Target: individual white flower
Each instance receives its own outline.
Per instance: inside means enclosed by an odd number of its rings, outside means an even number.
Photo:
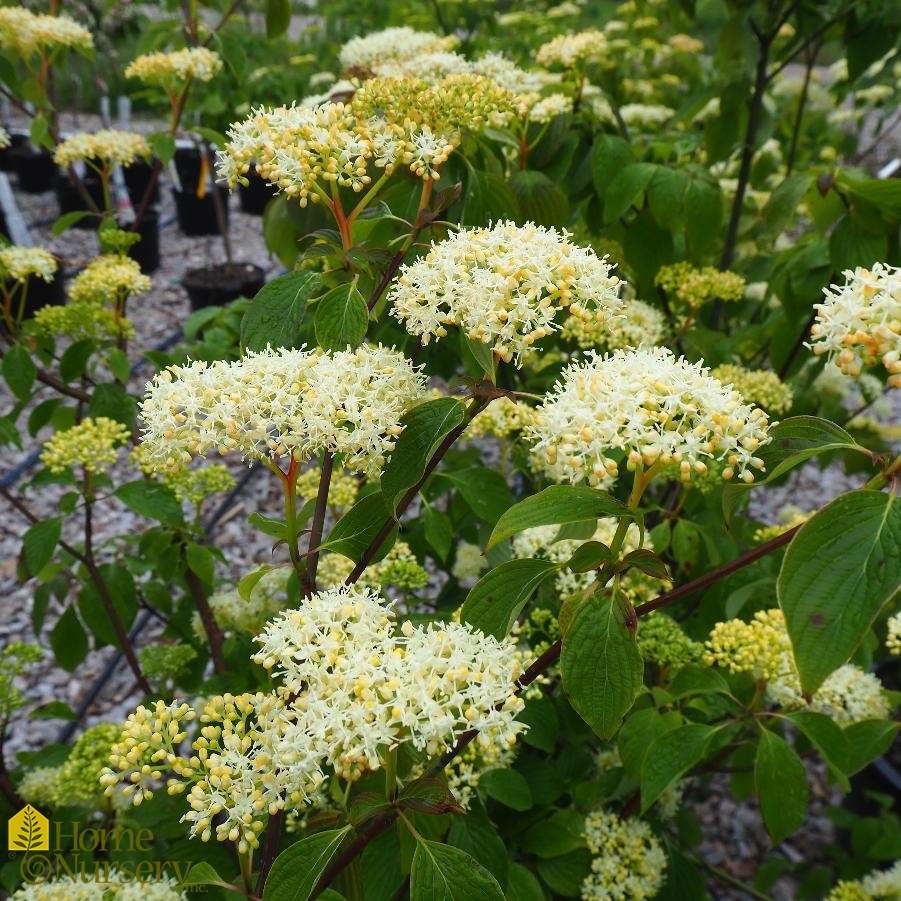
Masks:
[[[622,819],[612,812],[599,810],[587,816],[584,826],[585,839],[593,856],[590,873],[582,884],[581,897],[584,901],[644,901],[655,896],[663,884],[667,861],[662,845],[645,822],[636,817]]]
[[[531,353],[535,342],[559,328],[554,318],[565,308],[572,315],[604,321],[619,314],[623,304],[618,295],[621,279],[611,274],[612,266],[589,249],[569,243],[569,233],[528,223],[520,227],[511,222],[500,222],[488,228],[462,229],[441,243],[433,245],[425,256],[402,269],[390,295],[393,316],[403,321],[409,333],[420,336],[423,344],[447,335],[447,326],[456,325],[472,340],[489,345],[500,359],[520,365],[523,357]]]
[[[402,429],[400,419],[423,395],[423,378],[402,354],[380,346],[365,345],[351,351],[323,352],[283,349],[250,353],[237,362],[216,361],[169,367],[148,384],[142,407],[147,463],[161,470],[176,470],[195,457],[215,451],[224,454],[235,451],[245,459],[279,458],[291,455],[300,462],[323,451],[345,455],[345,469],[375,476],[380,472]]]
[[[844,286],[832,285],[823,291],[827,298],[824,303],[815,305],[816,319],[811,329],[812,342],[808,346],[817,354],[828,354],[831,360],[845,375],[859,377],[863,368],[881,362],[888,372],[888,386],[901,388],[901,269],[878,262],[869,269],[859,268],[842,272],[846,280]]]
[[[344,68],[358,67],[373,68],[377,65],[392,60],[408,60],[427,54],[451,50],[460,41],[454,36],[443,36],[430,32],[419,31],[405,26],[389,28],[363,36],[353,37],[339,51],[338,60]]]
[[[618,475],[618,465],[612,455],[617,451],[625,454],[630,469],[638,465],[673,467],[683,481],[707,472],[709,462],[723,463],[722,477],[730,480],[736,473],[746,482],[754,481],[750,468],[763,469],[763,462],[754,454],[770,441],[766,413],[744,402],[738,393],[724,388],[701,364],[693,364],[663,348],[641,348],[634,350],[618,350],[604,357],[588,350],[584,360],[570,364],[535,415],[535,423],[527,431],[527,439],[535,443],[535,451],[549,477],[557,481],[576,483],[586,479],[592,485],[605,485]]]

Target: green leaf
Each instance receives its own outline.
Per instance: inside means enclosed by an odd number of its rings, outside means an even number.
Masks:
[[[451,213],[456,212],[460,226],[483,226],[490,221],[517,218],[518,208],[515,196],[504,180],[490,173],[470,168],[466,179],[465,188],[461,199],[452,209]]]
[[[89,339],[83,339],[69,346],[63,354],[59,362],[59,373],[64,382],[71,382],[80,378],[85,372],[88,363],[95,350],[95,344]]]
[[[69,704],[58,700],[54,700],[40,705],[29,712],[28,717],[36,719],[60,719],[70,721],[79,721],[79,717]]]
[[[509,185],[518,202],[523,218],[541,225],[562,227],[566,222],[569,211],[569,203],[565,193],[545,173],[532,170],[525,169],[516,171],[510,177]]]
[[[573,707],[600,738],[609,739],[615,734],[642,688],[643,659],[621,607],[614,599],[597,594],[580,607],[563,638],[561,658],[561,672],[564,689]]]
[[[418,841],[410,875],[410,901],[505,901],[504,894],[495,878],[469,854],[457,848],[437,842],[427,841]]]
[[[703,760],[709,742],[716,730],[704,724],[691,723],[664,733],[655,739],[648,748],[642,761],[641,774],[641,813],[645,812],[664,792],[688,771]]]
[[[386,502],[394,513],[400,499],[422,476],[435,451],[447,435],[465,420],[466,404],[453,398],[439,398],[419,405],[407,412],[400,422],[404,428],[397,440],[389,461],[381,476],[381,489]]]
[[[132,511],[167,525],[180,526],[184,524],[182,507],[171,488],[158,482],[142,479],[122,484],[112,493]]]
[[[627,517],[631,515],[623,505],[610,495],[584,486],[562,485],[552,485],[540,492],[514,505],[500,517],[492,532],[486,549],[489,550],[504,539],[535,526],[579,522],[606,516]]]
[[[479,340],[469,338],[464,331],[460,329],[459,336],[462,359],[467,369],[471,368],[474,363],[475,371],[484,374],[494,384],[496,377],[496,362],[493,350],[491,346]]]
[[[837,775],[842,777],[845,792],[851,789],[844,775],[849,767],[849,750],[847,736],[831,717],[824,714],[801,710],[788,714],[789,718],[803,735],[812,743]]]
[[[449,813],[460,813],[462,810],[446,783],[434,778],[419,778],[404,786],[396,798],[398,806],[417,812],[429,815],[439,815]]]
[[[694,664],[689,664],[680,668],[666,687],[667,691],[675,698],[681,698],[701,694],[729,694],[729,685],[722,675],[712,668]],[[639,638],[641,628],[639,625]]]
[[[30,396],[31,391],[36,375],[37,369],[29,353],[21,345],[15,344],[4,354],[2,367],[4,379],[12,392],[19,400],[27,401]]]
[[[642,548],[629,552],[623,559],[623,565],[628,568],[635,568],[654,579],[663,580],[670,580],[670,574],[666,565],[660,557],[648,548]]]
[[[351,827],[347,826],[341,829],[329,830],[306,837],[286,848],[275,860],[266,882],[263,897],[264,901],[305,901],[312,895],[317,883]]]
[[[126,354],[118,348],[112,348],[109,352],[107,358],[107,365],[113,375],[121,384],[125,385],[130,377],[131,371],[131,365]]]
[[[565,564],[566,568],[578,573],[588,572],[597,568],[612,559],[610,548],[604,543],[597,541],[587,541],[576,549],[570,558]]]
[[[509,865],[509,854],[495,826],[486,814],[479,798],[475,796],[471,801],[466,816],[453,816],[446,838],[446,843],[472,856],[476,861],[487,869],[502,886],[506,884]]]
[[[95,386],[88,409],[89,415],[93,417],[105,416],[115,420],[133,429],[135,425],[137,398],[130,394],[120,385],[113,383],[102,383]]]
[[[204,861],[192,862],[188,872],[179,884],[179,889],[186,886],[205,885],[216,885],[231,888],[230,884],[223,880],[212,866],[212,865]]]
[[[481,772],[479,779],[479,784],[485,791],[488,796],[507,807],[517,811],[525,811],[531,809],[533,805],[533,799],[529,785],[523,774],[508,768],[499,768]]]
[[[32,119],[30,127],[30,138],[33,145],[38,148],[51,149],[53,146],[53,140],[51,139],[48,120],[45,116],[39,114]]]
[[[316,339],[319,346],[326,350],[336,351],[356,348],[363,341],[368,327],[369,317],[366,301],[354,284],[343,284],[331,290],[317,300],[314,321]]]
[[[166,133],[158,133],[150,136],[149,141],[153,154],[158,157],[162,165],[165,166],[173,159],[176,147],[174,135]]]
[[[287,540],[287,525],[285,521],[268,517],[256,511],[248,516],[248,523],[265,534],[275,538],[281,541]]]
[[[506,894],[508,899],[519,901],[545,901],[545,895],[537,878],[522,864],[511,862],[509,869]]]
[[[267,283],[255,296],[242,320],[241,327],[241,344],[246,350],[263,351],[267,346],[293,348],[301,346],[301,326],[309,299],[317,294],[321,287],[321,279],[317,274],[306,271],[294,271],[281,276]]]
[[[803,691],[813,693],[831,673],[849,659],[883,609],[901,590],[901,506],[894,495],[872,490],[858,490],[841,495],[807,521],[794,537],[785,554],[777,582],[778,602],[784,612]]]
[[[430,506],[425,506],[424,513],[424,535],[426,540],[442,562],[446,562],[453,543],[453,528],[450,518],[444,513]]]
[[[645,190],[654,176],[657,169],[656,164],[646,163],[634,163],[626,166],[614,176],[607,186],[604,211],[604,221],[606,225],[616,221],[633,206],[640,207]]]
[[[849,725],[843,730],[847,741],[848,752],[847,775],[852,776],[861,770],[874,760],[887,752],[898,733],[899,725],[890,721],[879,719],[871,719],[857,722]]]
[[[697,260],[707,257],[713,253],[719,239],[723,215],[723,198],[721,190],[718,185],[694,178],[687,187],[685,198],[685,215],[686,237],[690,253]]]
[[[764,730],[761,735],[755,762],[755,784],[761,811],[768,832],[774,845],[778,844],[800,827],[805,820],[809,798],[804,765],[793,749],[777,734]]]
[[[680,169],[657,166],[647,190],[648,203],[652,216],[659,226],[673,232],[681,230],[684,219],[684,198],[690,177]]]
[[[266,36],[268,41],[281,36],[287,31],[291,18],[291,5],[290,0],[266,0],[265,20],[266,24]]]
[[[468,469],[440,472],[435,476],[451,481],[459,493],[477,516],[486,522],[493,523],[509,508],[513,500],[509,487],[499,472],[482,467],[473,467]]]
[[[50,633],[50,644],[57,662],[65,671],[72,672],[83,661],[87,654],[89,647],[87,635],[72,606],[67,606],[60,618]]]
[[[834,270],[840,272],[860,266],[868,267],[875,261],[886,259],[888,252],[888,235],[884,233],[876,234],[861,227],[849,214],[845,214],[836,224],[829,237],[829,249],[830,261]]]
[[[391,514],[380,491],[367,495],[356,503],[335,525],[322,545],[322,549],[342,554],[357,562]],[[390,537],[386,545],[389,549],[393,542]]]
[[[461,621],[499,639],[506,637],[526,602],[542,581],[559,569],[558,565],[546,560],[524,558],[510,560],[492,569],[475,584],[468,594],[461,611]]]
[[[23,554],[26,572],[31,576],[36,576],[49,563],[52,558],[60,538],[62,522],[62,517],[53,517],[38,522],[27,529],[23,536]]]
[[[582,884],[589,874],[592,860],[592,855],[588,849],[583,847],[572,851],[570,853],[549,859],[541,859],[536,862],[536,868],[540,876],[553,892],[564,897],[580,898]]]
[[[554,702],[546,697],[528,699],[524,708],[516,717],[517,721],[527,725],[528,729],[522,736],[522,741],[530,746],[544,751],[548,753],[552,752],[555,746],[559,732],[559,720]]]
[[[775,188],[761,211],[763,223],[756,236],[759,241],[764,242],[773,241],[786,227],[797,213],[801,200],[811,185],[812,175],[793,175],[786,178]]]
[[[604,134],[598,134],[594,141],[591,154],[591,163],[592,179],[598,196],[603,200],[606,196],[609,186],[620,171],[634,161],[633,152],[629,143],[619,136]]]
[[[76,210],[64,214],[55,220],[51,228],[51,234],[55,237],[60,235],[91,214],[89,210]]]
[[[187,545],[186,552],[186,561],[189,568],[205,583],[209,586],[213,585],[215,570],[215,557],[208,547],[192,542]]]
[[[252,592],[261,579],[269,572],[276,568],[272,565],[266,564],[242,577],[237,586],[237,590],[239,597],[246,601],[251,599]]]

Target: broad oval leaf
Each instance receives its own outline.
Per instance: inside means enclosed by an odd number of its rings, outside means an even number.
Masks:
[[[286,848],[275,860],[267,879],[263,895],[264,901],[305,901],[312,895],[317,883],[351,827],[347,826],[341,829],[324,831],[307,837]]]
[[[628,517],[633,516],[626,507],[609,494],[585,486],[553,485],[509,508],[498,520],[491,534],[486,549],[490,549],[506,538],[536,526],[580,522],[605,516]]]
[[[157,482],[142,479],[123,484],[112,493],[132,511],[167,525],[178,526],[184,524],[182,506],[170,487]]]
[[[501,564],[490,571],[477,582],[470,591],[461,609],[461,621],[471,625],[485,633],[499,639],[506,637],[527,600],[539,585],[560,567],[550,561],[530,558],[511,560]]]
[[[779,843],[799,828],[805,820],[809,797],[804,765],[796,753],[779,735],[765,730],[761,735],[755,762],[755,784],[761,811],[768,832],[774,845]]]
[[[622,608],[611,598],[596,594],[579,608],[563,638],[561,658],[561,672],[564,689],[574,708],[600,738],[609,739],[615,734],[642,688],[643,660],[633,633],[628,627]]]
[[[514,172],[510,179],[510,187],[517,199],[523,218],[543,226],[563,226],[566,222],[569,211],[569,203],[565,193],[543,172],[525,169]]]
[[[36,367],[29,353],[20,344],[14,344],[3,356],[2,367],[3,375],[10,389],[19,400],[24,401],[28,400],[37,372]]]
[[[309,299],[317,294],[321,287],[321,279],[317,274],[307,271],[297,271],[288,273],[270,281],[258,292],[244,315],[241,325],[241,344],[248,351],[262,351],[268,346],[294,348],[300,345],[300,329]]]
[[[333,289],[317,300],[314,321],[314,326],[317,343],[325,350],[334,351],[357,348],[365,337],[369,320],[369,315],[365,299],[354,284],[343,284]]]
[[[335,525],[322,545],[322,549],[341,554],[357,562],[391,514],[386,505],[381,491],[367,495],[357,502]],[[393,538],[397,532],[397,528],[388,536],[381,549],[382,556],[393,546]],[[378,554],[373,561],[379,559]]]
[[[414,855],[410,877],[410,901],[505,901],[504,894],[494,876],[466,852],[452,846],[432,841],[418,841]]]
[[[649,746],[642,760],[640,780],[641,798],[641,812],[645,812],[667,789],[693,767],[703,760],[709,742],[716,730],[706,725],[698,723],[691,723],[661,734]]]
[[[833,671],[848,661],[883,608],[901,592],[901,506],[894,495],[872,490],[858,490],[841,495],[808,520],[794,537],[786,552],[777,582],[778,602],[784,612],[803,691],[813,693]]]

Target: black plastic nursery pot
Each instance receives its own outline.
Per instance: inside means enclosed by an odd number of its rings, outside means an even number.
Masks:
[[[254,168],[247,172],[248,186],[239,186],[239,193],[240,207],[242,212],[253,215],[262,215],[268,203],[277,194],[277,189],[267,184],[263,178],[259,176]]]
[[[208,191],[202,199],[193,192],[173,190],[173,196],[175,201],[178,225],[182,232],[187,236],[215,235],[220,233],[212,191]],[[222,208],[226,226],[228,221],[228,193],[223,187],[217,187],[222,201]]]
[[[59,170],[50,153],[44,150],[38,151],[33,150],[29,145],[25,144],[17,148],[14,152],[18,177],[18,183],[21,190],[27,193],[42,193],[54,188],[57,174]]]
[[[187,192],[195,192],[200,182],[203,171],[202,156],[200,149],[196,147],[179,147],[174,151],[173,161],[182,189]]]
[[[127,191],[132,205],[137,209],[142,202],[151,178],[153,170],[153,163],[148,163],[143,160],[139,160],[131,165],[123,168],[123,173]],[[159,202],[159,179],[156,179],[152,193],[148,201],[149,205]]]
[[[46,306],[55,305],[63,305],[65,301],[65,293],[64,288],[65,272],[61,266],[55,273],[53,281],[48,283],[36,276],[31,276],[27,279],[23,320],[32,319],[37,311]],[[12,311],[13,316],[18,315],[18,300],[21,295],[17,292]]]
[[[159,216],[157,210],[148,208],[145,212],[138,230],[141,240],[128,249],[128,256],[139,263],[142,273],[151,274],[160,267]],[[127,225],[123,228],[129,229],[132,227]]]
[[[55,190],[60,216],[77,211],[84,211],[88,209],[86,202],[74,184],[65,173],[60,173],[56,183]],[[101,181],[95,176],[87,176],[82,179],[82,183],[98,210],[104,210],[105,202]],[[85,230],[96,230],[99,225],[100,219],[97,215],[89,214],[77,221],[72,227]]]
[[[0,171],[9,172],[16,172],[18,163],[17,157],[21,149],[27,145],[29,141],[28,134],[17,132],[10,132],[10,145],[0,150]]]
[[[221,263],[187,270],[182,277],[182,284],[188,294],[192,308],[196,310],[204,307],[224,305],[240,297],[252,297],[262,288],[265,281],[265,273],[261,267],[249,263]]]

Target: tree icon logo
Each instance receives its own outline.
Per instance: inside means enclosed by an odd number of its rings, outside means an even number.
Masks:
[[[8,847],[10,851],[24,851],[49,850],[49,823],[47,818],[30,805],[26,805],[23,809],[8,820]]]

